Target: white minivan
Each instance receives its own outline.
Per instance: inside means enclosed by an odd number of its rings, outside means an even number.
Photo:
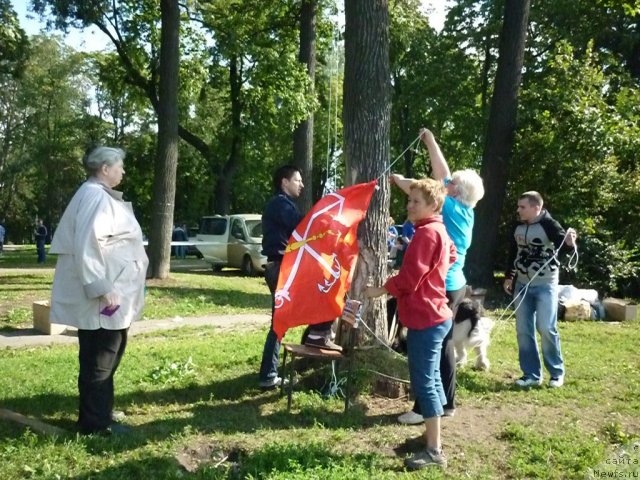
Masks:
[[[196,247],[202,254],[205,261],[209,262],[214,270],[219,271],[224,267],[239,268],[245,275],[253,275],[264,272],[267,261],[266,257],[261,254],[262,231],[261,214],[237,214],[224,216],[218,215],[202,217],[199,231],[196,237]]]

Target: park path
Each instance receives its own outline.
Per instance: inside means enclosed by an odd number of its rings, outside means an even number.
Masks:
[[[187,326],[194,327],[212,326],[228,330],[249,329],[269,325],[271,315],[265,314],[238,314],[234,315],[215,315],[196,317],[177,317],[170,319],[146,320],[134,322],[130,328],[129,335],[133,336],[141,334],[173,329]],[[45,335],[32,328],[23,329],[5,332],[0,332],[0,349],[11,348],[21,348],[35,346],[43,346],[55,344],[62,344],[77,343],[77,336],[75,331],[71,330],[59,335]]]
[[[194,327],[212,326],[227,330],[250,329],[269,325],[270,319],[270,314],[235,314],[233,315],[212,315],[193,317],[177,317],[166,319],[146,320],[134,322],[130,328],[129,335],[135,335],[173,329],[187,326]],[[26,328],[10,331],[0,331],[0,350],[8,348],[19,348],[57,344],[64,344],[77,343],[77,336],[75,331],[71,329],[60,335],[46,335],[32,328]],[[171,260],[171,272],[187,272],[205,274],[210,274],[211,266],[202,260],[188,258],[184,260]],[[41,267],[35,265],[31,268],[8,268],[0,269],[4,272],[15,274],[35,274],[53,271],[53,266]]]

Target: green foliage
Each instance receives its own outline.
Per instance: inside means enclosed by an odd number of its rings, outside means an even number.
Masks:
[[[26,34],[19,24],[17,16],[11,5],[10,0],[0,0],[0,76],[8,75],[15,76],[20,76],[26,59],[29,41]]]
[[[89,101],[89,82],[83,70],[86,64],[83,56],[62,45],[59,37],[32,37],[30,55],[25,64],[25,75],[19,78],[4,78],[5,87],[0,94],[0,111],[5,127],[2,132],[5,146],[0,163],[0,209],[5,217],[9,241],[20,242],[31,239],[35,215],[43,218],[49,229],[57,223],[70,196],[84,177],[80,160],[91,131],[84,122],[90,116],[86,112]]]
[[[637,439],[639,435],[625,431],[624,427],[618,422],[612,422],[605,425],[604,430],[604,434],[607,439],[609,443],[616,445],[622,445],[627,444]]]
[[[479,58],[463,47],[453,36],[446,32],[439,34],[429,25],[428,17],[420,11],[419,1],[394,1],[390,7],[390,61],[393,89],[391,135],[392,160],[401,154],[417,136],[420,127],[427,127],[436,134],[452,171],[462,168],[479,167],[478,160],[481,155],[481,139],[483,132],[483,112],[478,103],[482,83]],[[406,152],[403,158],[393,167],[393,171],[412,177],[430,176],[430,166],[426,151],[420,142],[417,148]],[[392,216],[400,221],[406,217],[406,196],[394,189],[391,210]]]
[[[596,236],[586,236],[581,239],[580,244],[581,257],[579,267],[576,273],[576,280],[585,287],[594,288],[604,294],[615,294],[625,296],[632,296],[640,290],[638,280],[640,273],[640,251],[636,248],[629,248],[620,240],[609,239],[605,242]]]
[[[563,41],[549,59],[544,76],[529,84],[523,92],[513,183],[510,189],[510,205],[514,205],[516,196],[526,190],[540,190],[553,215],[564,225],[576,227],[586,238],[580,245],[582,252],[578,279],[584,284],[608,292],[631,294],[637,288],[638,254],[635,247],[639,233],[637,222],[628,221],[629,212],[638,212],[637,198],[639,193],[640,173],[636,164],[635,153],[640,147],[640,128],[636,120],[640,112],[638,104],[629,103],[629,88],[613,89],[601,65],[600,56],[592,50],[576,60],[573,48]],[[623,75],[617,80],[628,82]]]
[[[166,358],[163,359],[161,365],[154,368],[149,374],[147,380],[143,380],[143,382],[147,381],[153,384],[158,384],[163,385],[184,383],[184,381],[194,377],[197,373],[196,366],[192,361],[191,355],[186,361],[173,360]]]
[[[638,3],[626,0],[559,0],[552,2],[532,2],[515,151],[502,218],[497,269],[503,267],[516,197],[522,190],[539,189],[553,215],[565,225],[577,227],[583,252],[575,281],[618,295],[639,294],[637,239],[640,235],[640,177],[636,152],[640,151],[640,102],[637,17]],[[30,242],[36,213],[52,229],[84,175],[79,161],[88,146],[103,143],[120,145],[127,151],[125,179],[121,188],[134,207],[145,232],[149,234],[157,127],[151,101],[157,90],[160,18],[157,0],[106,2],[71,0],[35,0],[30,3],[49,23],[62,27],[95,25],[112,35],[118,52],[81,54],[63,46],[60,38],[52,35],[34,36],[28,44],[8,0],[0,0],[0,141],[0,207],[11,242]],[[340,186],[344,172],[341,147],[342,69],[343,43],[328,13],[335,12],[335,1],[323,1],[318,4],[317,83],[310,86],[303,66],[297,62],[299,2],[270,0],[257,7],[249,0],[226,0],[214,2],[188,2],[182,6],[179,111],[181,126],[193,135],[180,145],[174,220],[195,226],[201,216],[216,211],[215,193],[222,179],[231,179],[227,199],[233,212],[260,212],[271,192],[270,177],[275,166],[292,160],[292,127],[302,118],[315,113],[313,185],[307,185],[319,198],[326,175],[327,156]],[[417,0],[389,1],[392,86],[391,159],[402,153],[423,125],[433,130],[452,169],[479,168],[497,55],[504,1],[462,0],[452,1],[443,32],[435,32]],[[393,170],[419,177],[430,173],[423,147],[407,152]],[[390,213],[399,221],[405,217],[405,197],[394,189]],[[237,70],[236,84],[230,84],[232,66]],[[27,74],[15,77],[16,68]]]

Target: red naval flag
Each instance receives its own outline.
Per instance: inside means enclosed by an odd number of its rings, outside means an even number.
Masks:
[[[358,258],[357,227],[365,215],[377,181],[354,185],[327,195],[317,202],[292,233],[282,261],[275,297],[274,331],[280,341],[288,329],[300,325],[309,325],[330,321],[341,315],[345,302],[345,295],[350,286],[353,274],[353,268]]]

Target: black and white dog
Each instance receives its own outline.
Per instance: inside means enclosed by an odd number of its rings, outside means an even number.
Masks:
[[[487,357],[487,351],[490,341],[490,333],[495,323],[492,319],[483,316],[483,308],[479,302],[469,299],[463,299],[459,305],[454,320],[452,339],[455,348],[456,364],[462,367],[467,361],[467,355],[466,348],[473,348],[477,354],[475,369],[486,370],[490,369],[490,363]]]

